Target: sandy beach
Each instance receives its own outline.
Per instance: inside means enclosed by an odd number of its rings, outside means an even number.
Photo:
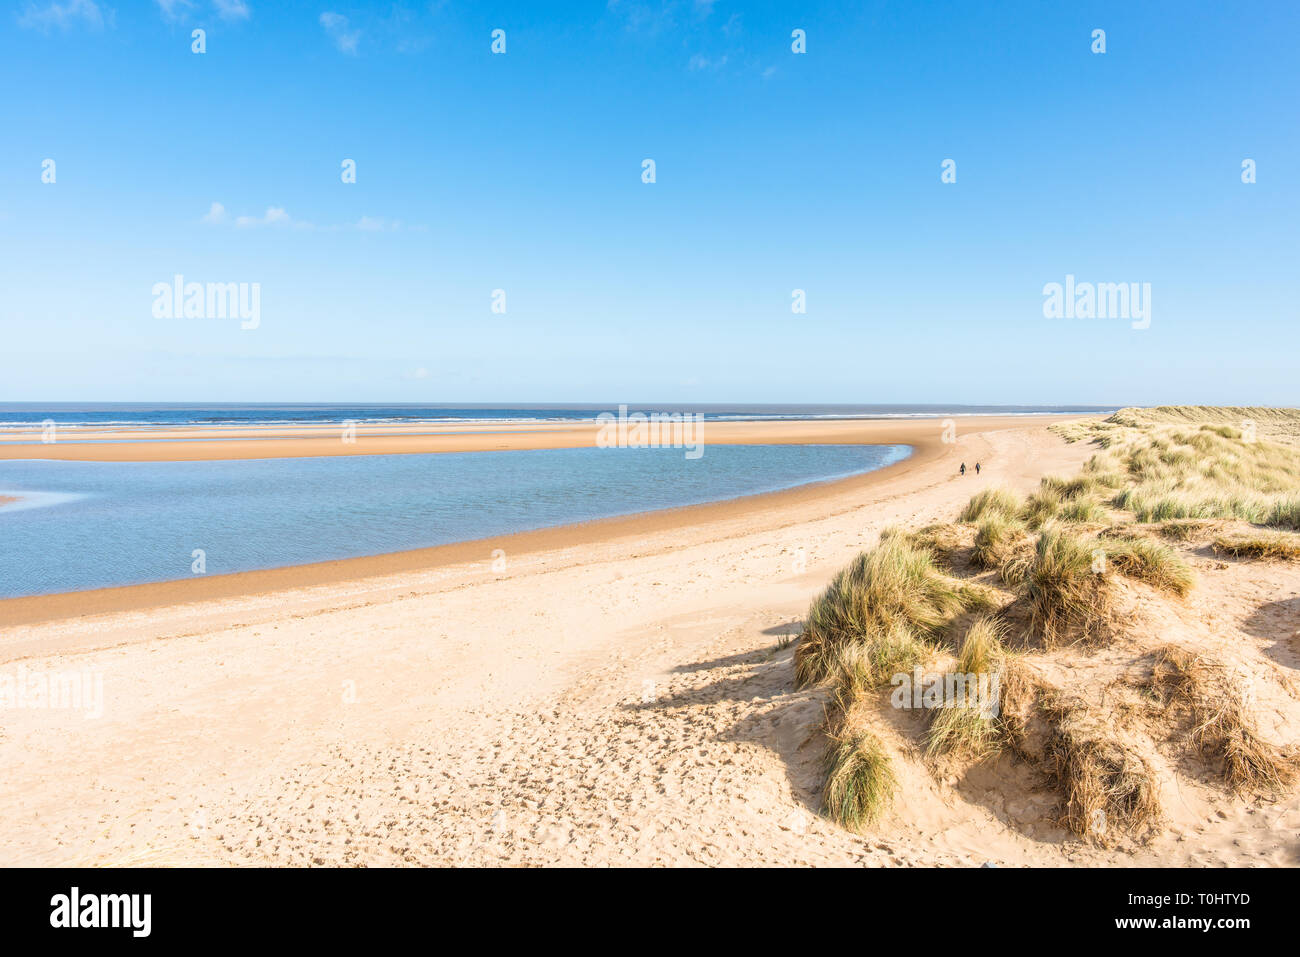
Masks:
[[[7,275],[0,403],[0,862],[20,885],[0,898],[5,937],[304,942],[427,931],[430,886],[464,868],[850,868],[890,930],[924,927],[958,881],[1010,905],[1021,939],[1244,930],[1287,922],[1279,870],[1300,867],[1300,413],[1294,388],[1295,130],[1297,4],[1197,5],[1190,17],[1140,3],[1080,15],[1061,3],[838,9],[620,0],[546,11],[509,2],[480,17],[443,3],[303,8],[254,0],[22,0],[0,34],[11,86],[49,77],[5,117],[14,148],[0,218]],[[173,131],[192,116],[216,131],[195,148]],[[1074,131],[1065,150],[1046,131],[1064,107]]]
[[[941,443],[936,422],[805,425],[807,440],[852,431],[917,445],[916,457],[872,475],[782,494],[521,536],[507,550],[507,569],[494,573],[485,548],[342,563],[327,577],[297,569],[240,576],[213,595],[160,585],[98,593],[48,600],[66,618],[40,621],[32,600],[1,603],[0,669],[81,674],[102,682],[102,716],[90,720],[77,711],[15,710],[6,715],[0,760],[25,772],[0,784],[2,864],[224,863],[285,865],[618,864],[1294,864],[1276,829],[1298,804],[1217,806],[1202,794],[1184,794],[1193,819],[1136,854],[1120,854],[1057,837],[1035,839],[976,784],[934,780],[917,759],[905,768],[907,796],[878,830],[860,837],[819,816],[821,691],[794,689],[790,649],[779,647],[832,575],[890,524],[948,520],[977,489],[995,484],[1029,490],[1044,473],[1075,471],[1092,451],[1083,443],[1068,445],[1038,420],[960,428],[955,445]],[[1266,581],[1249,595],[1209,588],[1203,598],[1226,629],[1255,609]],[[984,463],[981,476],[956,474],[962,460]]]
[[[520,536],[507,542],[508,570],[494,573],[484,546],[338,563],[335,568],[252,573],[204,595],[214,580],[0,603],[3,668],[96,675],[103,681],[103,716],[92,720],[74,711],[15,710],[7,716],[0,756],[27,772],[0,785],[4,863],[217,862],[278,863],[909,863],[1050,862],[1103,852],[1031,841],[943,787],[903,812],[909,840],[876,841],[852,835],[815,814],[818,769],[809,739],[822,705],[814,692],[794,692],[788,650],[774,650],[830,576],[889,525],[947,518],[983,483],[1031,487],[1044,472],[1073,470],[1087,455],[1035,422],[997,420],[959,430],[956,445],[940,443],[937,423],[828,423],[736,428],[736,437],[772,442],[774,434],[912,443],[918,455],[871,476],[742,501]],[[982,459],[984,475],[958,477],[956,463]],[[1200,856],[1241,857],[1247,850],[1198,846]]]

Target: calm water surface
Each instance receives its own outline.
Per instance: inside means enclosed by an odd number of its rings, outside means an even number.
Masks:
[[[161,463],[0,461],[0,495],[18,495],[23,501],[0,508],[0,598],[190,577],[193,550],[204,550],[207,574],[219,574],[412,549],[657,509],[710,502],[870,471],[903,459],[908,446],[707,446],[703,458],[686,460],[682,449],[573,449]]]

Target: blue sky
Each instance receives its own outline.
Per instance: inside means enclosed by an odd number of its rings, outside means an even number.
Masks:
[[[317,4],[198,0],[186,3],[19,0],[0,14],[0,74],[5,92],[0,185],[0,401],[403,401],[1161,403],[1296,404],[1300,345],[1299,75],[1294,66],[1300,7],[1287,3],[773,3],[679,2]],[[1042,286],[1070,274],[1082,281],[1151,283],[1151,328],[1136,331],[1126,319],[1044,319]],[[188,281],[260,283],[261,325],[245,331],[236,320],[155,318],[151,287],[179,273]],[[941,162],[956,160],[957,183],[941,183]],[[1241,183],[1243,159],[1256,160],[1257,183]],[[793,289],[806,290],[807,313],[791,313]],[[791,52],[791,30],[806,31],[807,53]],[[506,31],[506,54],[490,52],[492,30]],[[341,182],[342,160],[356,160],[357,183]],[[492,290],[506,290],[506,314],[491,312]],[[191,53],[193,29],[206,30],[206,53]],[[1106,30],[1106,53],[1093,54],[1091,32]],[[644,158],[655,159],[657,182],[642,183]],[[42,160],[55,160],[56,182],[42,183]]]

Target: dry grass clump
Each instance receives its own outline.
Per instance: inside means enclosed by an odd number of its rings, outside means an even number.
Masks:
[[[888,755],[879,738],[869,729],[863,709],[850,707],[828,732],[830,740],[826,756],[827,774],[823,792],[823,808],[830,818],[851,831],[860,833],[877,820],[889,805],[897,788],[897,779]]]
[[[1300,536],[1282,533],[1248,536],[1224,536],[1213,539],[1213,547],[1216,552],[1237,558],[1254,559],[1275,559],[1300,561]]]
[[[1103,550],[1105,558],[1110,565],[1126,576],[1184,597],[1194,584],[1195,579],[1191,566],[1168,547],[1150,539],[1139,537],[1127,537],[1114,542],[1108,542]]]
[[[1260,738],[1240,700],[1226,700],[1215,710],[1206,709],[1200,714],[1199,722],[1192,735],[1192,741],[1205,752],[1218,757],[1221,762],[1221,772],[1226,783],[1236,793],[1264,792],[1278,794],[1288,789],[1298,770],[1295,751],[1282,749]]]
[[[1028,498],[1021,516],[1031,528],[1038,528],[1052,520],[1081,524],[1106,524],[1111,520],[1108,510],[1098,501],[1099,497],[1111,498],[1114,490],[1125,483],[1124,475],[1117,472],[1086,472],[1071,478],[1048,476],[1040,480],[1040,489]]]
[[[961,672],[967,674],[992,674],[998,671],[1005,655],[1003,644],[1006,629],[1004,624],[994,618],[985,616],[972,622],[964,637],[958,657],[958,667]]]
[[[994,487],[981,491],[971,498],[959,518],[960,523],[974,523],[991,514],[999,514],[1008,519],[1016,519],[1022,508],[1022,501],[1017,492],[1001,487]]]
[[[895,674],[911,672],[914,667],[932,656],[937,650],[934,644],[919,637],[902,623],[895,623],[885,630],[875,634],[868,641],[848,642],[838,645],[833,652],[833,660],[828,674],[837,680],[840,695],[850,703],[888,684]]]
[[[1219,520],[1191,520],[1189,521],[1167,521],[1156,526],[1155,531],[1163,537],[1172,541],[1185,542],[1194,538],[1221,525]]]
[[[1038,529],[1052,520],[1060,510],[1062,505],[1061,496],[1054,490],[1044,487],[1030,495],[1025,503],[1021,516],[1030,529]]]
[[[1046,707],[1054,729],[1048,756],[1051,769],[1064,795],[1064,823],[1075,834],[1103,847],[1112,847],[1123,833],[1142,844],[1160,829],[1161,815],[1156,777],[1149,763],[1130,746],[1106,733],[1100,721],[1081,705],[1064,705],[1054,701]]]
[[[933,710],[931,723],[927,731],[927,754],[951,752],[977,759],[997,751],[1000,745],[998,718],[1001,673],[1006,655],[1001,643],[1006,628],[995,619],[984,617],[976,620],[967,631],[958,657],[956,669],[968,682],[966,700],[945,701],[942,707]],[[994,696],[992,701],[979,700],[976,691]]]
[[[998,719],[999,736],[1005,743],[1023,757],[1031,761],[1042,754],[1042,746],[1033,744],[1034,737],[1041,735],[1043,724],[1039,719],[1042,713],[1041,703],[1052,694],[1051,689],[1044,685],[1034,670],[1021,656],[1008,655],[1002,662],[1000,685],[1001,696]]]
[[[905,536],[896,533],[885,536],[875,548],[860,554],[851,564],[840,572],[810,607],[795,656],[796,682],[801,686],[823,679],[833,672],[842,647],[856,644],[888,647],[909,641],[923,642],[935,639],[953,616],[980,600],[976,590],[937,571],[930,551],[910,543]],[[875,661],[876,655],[869,650],[868,657]]]
[[[950,567],[956,564],[961,556],[971,545],[970,529],[965,526],[947,523],[939,523],[930,525],[908,535],[908,540],[917,546],[928,550],[938,562]]]
[[[1088,540],[1062,525],[1052,524],[1042,530],[1032,556],[1009,562],[1003,568],[1003,579],[1026,587],[1033,627],[1040,633],[1047,648],[1071,641],[1099,639],[1111,617],[1114,602],[1106,575],[1107,568],[1179,596],[1185,595],[1195,582],[1191,567],[1168,547],[1146,538],[1136,537],[1113,540]]]
[[[1168,645],[1155,651],[1150,682],[1152,690],[1163,696],[1163,700],[1191,704],[1197,696],[1209,687],[1211,665],[1205,657],[1176,646]]]
[[[1157,651],[1152,671],[1152,687],[1172,701],[1184,704],[1190,709],[1194,725],[1191,737],[1192,743],[1208,756],[1217,760],[1224,783],[1236,793],[1283,793],[1300,772],[1300,758],[1293,749],[1283,749],[1261,738],[1248,711],[1248,688],[1222,664],[1172,645]]]
[[[981,569],[999,568],[1025,546],[1028,541],[1028,536],[1020,522],[999,512],[994,512],[986,515],[979,521],[970,558],[972,564]]]
[[[1032,560],[1025,571],[1024,581],[1027,589],[1033,626],[1040,632],[1047,647],[1053,647],[1070,640],[1099,638],[1102,624],[1107,621],[1112,605],[1105,578],[1093,570],[1093,549],[1079,537],[1060,527],[1050,526],[1040,534]]]
[[[1059,499],[1070,499],[1079,497],[1088,493],[1094,488],[1094,481],[1087,475],[1081,475],[1070,478],[1066,478],[1058,476],[1044,476],[1040,481],[1040,487],[1053,494]]]
[[[1067,479],[1057,476],[1047,476],[1040,480],[1040,487],[1064,500],[1078,499],[1094,495],[1104,495],[1117,488],[1123,487],[1126,483],[1126,476],[1118,471],[1101,471],[1086,468],[1082,474]]]
[[[1091,499],[1083,498],[1068,501],[1061,505],[1057,513],[1059,520],[1064,522],[1082,524],[1106,524],[1110,519],[1110,514],[1103,506]]]

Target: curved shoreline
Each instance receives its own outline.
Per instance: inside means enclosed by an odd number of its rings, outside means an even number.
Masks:
[[[823,422],[765,423],[718,423],[719,429],[706,430],[709,440],[721,444],[820,444],[909,445],[913,451],[907,458],[882,468],[846,478],[803,484],[794,488],[697,505],[657,510],[413,550],[206,577],[49,594],[0,600],[0,627],[20,625],[236,597],[288,589],[320,586],[478,562],[490,567],[492,552],[501,548],[511,559],[548,551],[640,538],[674,527],[727,524],[768,512],[773,529],[795,523],[803,516],[836,514],[863,505],[863,494],[902,482],[939,458],[955,453],[956,446],[943,440],[942,420],[835,420]],[[594,428],[556,434],[548,429],[516,434],[507,448],[562,448],[594,441]],[[1076,420],[1083,416],[1064,415],[1026,422],[1023,417],[988,417],[961,423],[961,434],[1039,427],[1052,422]],[[337,451],[342,442],[327,440],[335,454],[386,454],[372,450],[376,440],[368,440],[366,452]],[[263,458],[268,456],[228,449],[225,458]],[[440,447],[436,449],[402,448],[401,452],[490,450]],[[313,453],[292,451],[286,458]],[[125,447],[88,446],[93,450]]]

